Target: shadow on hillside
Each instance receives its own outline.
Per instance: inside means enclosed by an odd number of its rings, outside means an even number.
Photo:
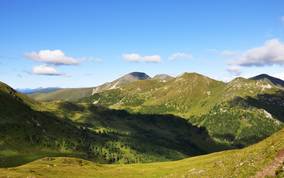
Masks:
[[[109,109],[105,107],[96,105],[88,105],[86,109],[90,114],[81,116],[85,119],[81,125],[83,127],[89,128],[89,130],[97,130],[97,132],[106,136],[112,141],[119,142],[140,154],[148,155],[154,157],[163,157],[169,160],[173,160],[189,156],[199,155],[213,152],[233,148],[228,146],[218,144],[213,141],[205,128],[201,127],[201,128],[194,126],[184,119],[173,115],[144,114],[138,113],[130,113],[124,110],[117,110]],[[61,104],[60,108],[67,112],[79,111],[83,108],[78,109],[78,105],[70,102],[66,102]]]
[[[227,146],[216,144],[210,137],[206,129],[193,126],[183,118],[170,115],[157,115],[135,114],[122,110],[112,110],[104,107],[93,105],[83,105],[66,102],[60,104],[59,109],[68,114],[75,112],[82,114],[78,122],[73,121],[68,118],[59,118],[53,113],[49,112],[37,111],[31,108],[23,102],[7,94],[4,94],[0,96],[0,134],[1,138],[0,149],[0,167],[7,167],[20,165],[33,160],[48,156],[72,156],[84,158],[102,163],[124,163],[147,162],[175,160],[195,155],[199,155],[221,150],[230,149]]]
[[[19,98],[12,95],[0,92],[0,135],[1,139],[0,148],[0,167],[7,167],[18,166],[28,162],[48,156],[71,156],[83,158],[102,163],[112,163],[117,161],[112,157],[111,153],[115,151],[109,143],[115,140],[119,140],[119,135],[105,133],[103,132],[95,132],[87,128],[84,124],[80,124],[71,120],[68,118],[62,118],[51,112],[39,111],[33,109]],[[61,106],[65,113],[75,111],[80,112],[84,112],[84,106],[65,103]]]
[[[254,107],[263,109],[270,113],[274,118],[282,122],[284,122],[284,91],[277,91],[276,93],[270,94],[259,94],[255,97],[248,97],[244,98],[238,97],[233,100],[232,100],[230,104],[234,106],[235,105],[239,105],[245,107]]]

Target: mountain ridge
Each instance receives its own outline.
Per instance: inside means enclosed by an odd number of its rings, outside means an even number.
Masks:
[[[118,87],[91,94],[93,88],[89,88],[84,97],[80,95],[81,99],[73,102],[55,101],[39,103],[16,91],[4,83],[0,85],[0,135],[4,135],[4,146],[0,144],[0,154],[2,161],[0,166],[9,166],[22,164],[48,155],[55,156],[72,156],[102,163],[132,163],[165,161],[181,159],[191,156],[209,153],[222,150],[245,147],[256,143],[283,128],[284,109],[283,105],[284,97],[284,91],[268,81],[238,78],[228,83],[222,82],[197,73],[185,73],[177,77],[166,81],[147,79],[142,74],[142,80],[137,80],[122,84]],[[11,152],[21,158],[17,160],[10,156]],[[30,150],[35,155],[28,154],[26,150]],[[70,97],[74,89],[65,96]]]
[[[273,84],[280,87],[284,87],[284,81],[278,78],[271,76],[267,74],[262,74],[255,76],[248,79],[255,80],[264,80],[268,81]]]
[[[216,80],[198,73],[192,72],[185,72],[181,74],[176,77],[172,77],[166,74],[158,74],[152,78],[145,73],[141,72],[131,72],[111,82],[108,82],[101,85],[95,87],[79,88],[64,88],[53,91],[47,93],[43,93],[37,92],[28,95],[36,100],[43,101],[62,100],[73,101],[104,91],[118,88],[123,85],[133,82],[141,80],[145,80],[156,79],[161,80],[159,81],[164,82],[175,79],[181,79],[182,81],[183,76],[185,79],[190,76],[199,76],[203,78],[206,78],[221,82],[223,81]],[[261,74],[247,79],[245,78],[236,78],[227,83],[231,83],[236,80],[243,80],[266,81],[273,85],[284,88],[284,81],[278,78],[270,76],[266,74]],[[73,94],[68,95],[69,92]]]
[[[115,109],[124,109],[134,113],[171,114],[179,116],[196,125],[207,128],[211,136],[222,143],[225,142],[231,145],[238,146],[245,146],[256,142],[264,138],[282,127],[284,115],[282,105],[276,104],[284,101],[283,91],[276,86],[264,80],[258,81],[242,78],[238,78],[228,83],[218,81],[197,73],[185,73],[173,79],[165,82],[147,80],[141,81],[136,81],[117,89],[100,92],[81,100],[82,103],[91,103]],[[251,133],[247,132],[248,129],[254,130]],[[248,139],[245,137],[253,137],[253,139]],[[230,128],[230,124],[235,128]],[[254,136],[256,132],[259,136]],[[269,126],[269,129],[265,129]]]

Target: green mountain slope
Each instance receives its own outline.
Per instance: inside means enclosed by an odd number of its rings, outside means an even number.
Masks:
[[[220,150],[229,149],[230,147],[225,145],[217,144],[212,140],[204,128],[195,127],[183,119],[172,115],[163,115],[135,114],[124,111],[112,110],[90,104],[79,104],[67,102],[58,102],[42,104],[37,103],[23,95],[19,94],[7,85],[1,83],[0,98],[0,167],[13,166],[46,156],[72,156],[79,157],[102,163],[123,163],[146,162],[173,160],[184,158],[190,156],[204,154]]]
[[[182,118],[171,115],[147,114],[132,113],[122,110],[112,110],[104,107],[91,104],[79,104],[68,102],[59,102],[55,103],[48,103],[46,104],[49,109],[59,117],[69,118],[77,124],[87,128],[92,132],[104,134],[112,137],[112,141],[109,142],[115,147],[115,152],[128,151],[119,153],[117,160],[111,161],[112,157],[108,162],[143,162],[169,160],[179,159],[190,156],[208,153],[231,148],[230,146],[215,143],[210,137],[205,129],[201,127],[196,127],[191,124]],[[126,156],[123,156],[124,152]]]
[[[149,178],[153,177],[175,177],[173,178],[187,177],[252,177],[271,165],[276,165],[276,167],[271,167],[270,172],[273,172],[278,178],[283,177],[283,169],[280,161],[279,167],[275,164],[277,156],[284,151],[284,130],[281,130],[270,137],[264,140],[259,143],[240,150],[234,150],[215,153],[203,156],[199,156],[177,161],[157,163],[143,164],[115,165],[106,165],[96,164],[84,160],[71,158],[45,158],[19,167],[7,169],[0,169],[1,175],[13,177],[24,177],[28,176],[33,177],[55,178],[59,177],[80,178],[97,177],[102,178],[119,177],[140,178],[145,177]]]
[[[122,85],[124,85],[133,82],[133,81],[144,80],[150,79],[150,78],[147,74],[140,72],[134,72],[127,74],[111,82],[100,85],[100,86],[88,88],[72,88],[60,89],[53,92],[45,93],[40,92],[31,94],[29,96],[36,100],[41,101],[54,101],[58,100],[67,101],[75,101],[82,98],[90,96],[95,93],[96,93],[107,90],[118,88]]]
[[[152,79],[160,80],[165,81],[175,78],[171,76],[166,74],[157,74],[159,75],[155,75]]]
[[[113,108],[120,108],[127,109],[144,113],[170,113],[177,114],[175,113],[193,114],[202,113],[209,110],[214,104],[216,96],[225,85],[226,84],[195,73],[186,73],[181,76],[165,82],[158,80],[148,80],[133,82],[114,90],[110,90],[95,94],[88,99],[94,103],[112,107]],[[212,93],[216,93],[216,95],[210,94]]]
[[[36,100],[41,101],[46,101],[61,100],[70,101],[77,100],[81,98],[91,96],[92,94],[93,88],[68,88],[66,89],[59,89],[55,91],[47,93],[37,93],[29,94],[30,97]]]
[[[275,85],[280,87],[284,87],[284,81],[280,79],[270,76],[266,74],[262,74],[258,75],[249,79],[254,80],[264,80],[269,82]]]
[[[104,161],[103,155],[92,156],[89,150],[91,146],[96,146],[100,148],[105,148],[104,144],[110,139],[105,135],[95,133],[85,129],[68,119],[58,117],[54,114],[44,109],[44,105],[35,102],[24,95],[20,94],[5,84],[1,83],[0,86],[0,152],[0,166],[3,167],[17,165],[46,156],[73,156],[94,159],[92,160]]]
[[[236,97],[256,96],[258,94],[278,92],[278,88],[265,81],[257,81],[240,78],[234,80],[227,84],[195,73],[186,73],[178,77],[167,81],[152,80],[148,80],[133,82],[116,89],[96,93],[92,96],[86,99],[80,101],[87,101],[115,108],[127,108],[134,111],[149,113],[165,113],[182,114],[183,116],[198,115],[203,114],[209,111],[217,104],[230,101]]]
[[[5,166],[18,165],[45,156],[75,156],[102,163],[132,163],[177,160],[191,156],[210,153],[222,150],[243,147],[257,142],[269,136],[283,127],[284,93],[282,89],[265,80],[251,80],[238,78],[228,83],[223,83],[195,73],[186,73],[178,77],[166,80],[154,79],[138,80],[123,84],[116,88],[102,91],[74,102],[64,102],[60,101],[43,103],[38,103],[23,95],[19,94],[5,84],[1,84],[0,112],[1,128],[0,132],[1,140],[0,152],[1,156],[0,165]]]
[[[79,101],[85,103],[91,103],[117,109],[125,109],[133,113],[156,114],[172,114],[183,118],[198,126],[204,127],[208,130],[209,134],[215,141],[237,147],[247,146],[260,140],[268,136],[283,127],[284,107],[281,103],[284,102],[283,94],[283,90],[271,83],[264,80],[252,80],[241,78],[237,78],[228,83],[223,83],[195,73],[186,73],[178,77],[167,81],[153,80],[148,80],[133,82],[116,89],[100,92]]]

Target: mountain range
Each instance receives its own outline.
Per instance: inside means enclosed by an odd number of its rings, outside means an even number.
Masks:
[[[114,81],[100,86],[91,88],[63,89],[47,93],[35,93],[30,96],[36,100],[43,101],[70,101],[78,103],[85,103],[102,106],[107,108],[125,110],[131,113],[154,114],[171,114],[182,118],[199,127],[205,127],[208,131],[210,136],[219,143],[235,147],[242,147],[256,142],[270,135],[277,130],[282,127],[284,112],[281,104],[284,100],[283,93],[282,80],[263,74],[248,79],[242,78],[237,78],[227,83],[215,80],[205,76],[195,73],[185,73],[176,77],[172,77],[167,75],[160,75],[150,78],[147,74],[139,72],[133,72],[121,77]]]
[[[134,72],[123,76],[111,82],[96,87],[67,89],[57,89],[37,92],[26,95],[18,92],[4,83],[0,83],[0,134],[1,138],[0,149],[0,167],[18,166],[45,157],[77,157],[79,160],[65,159],[72,164],[92,165],[92,163],[80,160],[83,159],[98,163],[140,163],[170,161],[231,149],[237,149],[249,146],[247,151],[259,150],[255,154],[261,154],[266,147],[261,143],[257,146],[250,146],[278,132],[281,136],[284,119],[284,93],[282,80],[263,74],[248,79],[242,78],[237,78],[227,83],[215,80],[197,73],[187,73],[174,77],[163,74],[152,78],[141,72]],[[222,154],[234,157],[234,151],[226,151],[199,158],[219,160]],[[56,164],[64,164],[61,159],[54,159],[49,160],[44,159],[33,164],[46,164],[50,161]],[[194,158],[180,161],[177,165],[188,165],[188,162],[194,162]],[[242,156],[247,155],[246,151],[241,151]],[[173,167],[173,163],[165,163],[162,167],[168,164]],[[275,140],[277,136],[273,136],[270,140]],[[232,165],[240,164],[240,160]],[[276,147],[280,149],[280,142]]]

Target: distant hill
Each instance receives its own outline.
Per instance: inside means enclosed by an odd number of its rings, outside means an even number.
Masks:
[[[77,100],[81,98],[87,97],[92,95],[93,89],[94,88],[61,88],[63,89],[58,89],[58,90],[46,93],[41,93],[43,92],[38,93],[38,92],[30,94],[28,96],[38,101],[52,101],[56,100],[71,101]]]
[[[155,75],[152,79],[165,80],[165,81],[175,78],[171,76],[166,74],[157,74],[159,75]]]
[[[139,80],[146,80],[151,78],[146,74],[141,72],[133,72],[128,74],[127,74],[113,81],[96,87],[84,88],[72,88],[60,89],[50,92],[46,93],[40,92],[35,92],[29,95],[31,97],[39,101],[52,101],[57,100],[70,101],[74,101],[85,97],[90,96],[95,93],[97,93],[103,91],[117,88],[125,84],[133,82]]]
[[[94,87],[92,94],[100,92],[107,90],[115,89],[118,88],[123,85],[136,81],[151,79],[148,75],[142,72],[133,72],[128,74],[127,74],[111,82],[107,83],[104,84],[97,87]]]
[[[131,113],[154,114],[164,115],[171,114],[182,118],[197,126],[206,128],[213,139],[221,144],[227,144],[233,147],[243,147],[257,142],[273,133],[283,127],[284,117],[284,108],[282,104],[284,101],[284,90],[279,85],[279,81],[276,85],[269,80],[265,79],[256,79],[260,77],[253,79],[237,78],[227,83],[215,80],[203,75],[196,73],[185,73],[169,80],[152,79],[143,73],[131,73],[114,81],[95,88],[83,89],[61,90],[42,95],[46,101],[55,99],[60,100],[66,100],[95,105],[113,109],[126,110]]]
[[[254,80],[264,80],[269,82],[275,85],[280,87],[284,87],[284,81],[278,78],[273,77],[266,74],[262,74],[258,75],[249,79]]]
[[[57,87],[56,87],[41,88],[41,87],[39,88],[31,89],[27,88],[23,89],[15,89],[19,92],[25,94],[41,93],[47,93],[55,91],[61,89]]]
[[[141,72],[133,72],[128,74],[127,74],[114,81],[115,82],[119,82],[121,84],[128,83],[139,80],[146,80],[152,78],[150,77],[145,73]]]

